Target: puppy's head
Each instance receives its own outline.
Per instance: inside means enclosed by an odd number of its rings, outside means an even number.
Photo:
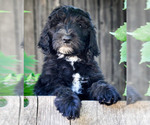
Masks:
[[[93,57],[98,55],[99,53],[96,40],[96,35],[93,24],[92,25],[91,19],[88,13],[83,11],[83,10],[76,8],[72,6],[61,6],[53,10],[49,17],[45,27],[43,31],[42,32],[40,40],[38,45],[43,51],[46,55],[60,53],[66,55],[79,55],[85,53]]]

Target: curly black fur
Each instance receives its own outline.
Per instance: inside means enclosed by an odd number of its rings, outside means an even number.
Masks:
[[[61,6],[53,10],[49,17],[45,27],[43,31],[38,45],[43,51],[46,56],[44,61],[43,70],[41,75],[35,87],[34,91],[36,95],[56,95],[55,103],[57,110],[69,119],[74,119],[79,117],[81,104],[81,100],[98,100],[102,104],[110,105],[116,103],[120,98],[119,94],[113,86],[104,81],[104,79],[100,69],[97,64],[94,60],[94,56],[98,56],[99,53],[95,35],[96,33],[90,17],[88,13],[80,9],[70,6]]]

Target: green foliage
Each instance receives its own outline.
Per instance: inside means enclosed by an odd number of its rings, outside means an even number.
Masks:
[[[127,65],[124,64],[124,67],[127,68]]]
[[[16,94],[14,92],[16,84],[6,84],[0,83],[0,96],[11,96]]]
[[[127,58],[127,45],[126,38],[127,40],[126,29],[126,24],[125,22],[123,26],[119,26],[121,27],[119,28],[114,32],[110,32],[110,34],[114,35],[117,39],[121,41],[126,41],[121,44],[120,55],[120,60],[119,64],[123,62],[126,62]]]
[[[150,62],[150,42],[147,42],[142,45],[143,46],[141,50],[140,49],[141,53],[141,59],[140,64],[144,62]]]
[[[24,98],[24,107],[27,107],[29,103],[29,100],[26,98]]]
[[[135,39],[143,41],[150,41],[150,24],[148,21],[147,24],[144,26],[140,26],[142,27],[138,28],[134,31],[130,33],[129,31],[127,34],[132,35]]]
[[[123,26],[119,26],[121,27],[119,28],[114,32],[110,32],[110,34],[114,35],[117,39],[118,40],[122,41],[126,41],[127,39],[126,31],[127,27],[126,23],[125,22]]]
[[[4,107],[7,103],[6,99],[2,98],[0,98],[0,107]]]
[[[147,10],[150,9],[150,0],[147,0],[146,4],[146,8],[143,10]]]
[[[41,74],[37,74],[33,73],[34,72],[30,69],[28,68],[33,67],[36,65],[37,61],[37,60],[34,59],[34,55],[28,56],[25,52],[24,54],[24,94],[25,96],[29,96],[34,95],[33,91],[35,84],[37,81],[40,75]]]
[[[123,10],[126,10],[127,8],[127,0],[124,0],[124,6]]]
[[[16,74],[15,71],[13,71],[7,68],[14,67],[18,64],[19,61],[13,58],[16,56],[8,56],[4,55],[1,51],[0,54],[0,96],[2,96],[15,95],[14,91],[16,84],[20,81],[22,76],[24,75],[22,74]]]
[[[30,84],[24,83],[24,96],[33,96],[34,94],[34,92],[33,92],[35,84]]]
[[[150,96],[150,85],[149,86],[149,87],[145,95],[146,96]],[[149,83],[150,84],[150,80]]]
[[[0,10],[0,13],[12,13],[10,11],[2,10]]]
[[[2,73],[2,76],[0,80],[0,95],[3,96],[15,95],[14,91],[17,83],[20,81],[23,75],[24,74],[9,74],[5,75],[7,74],[3,75]]]
[[[10,11],[2,10],[0,10],[0,13],[12,13]],[[24,10],[24,13],[31,13],[31,11]]]
[[[15,59],[14,60],[15,56],[8,56],[4,55],[1,51],[0,53],[0,74],[4,74],[13,73],[15,72],[7,68],[11,67],[15,67],[19,61]]]
[[[38,61],[34,59],[34,55],[28,56],[24,51],[24,72],[25,74],[29,73],[33,73],[33,71],[28,68],[30,67],[34,67],[37,62]]]
[[[24,96],[34,95],[33,91],[35,84],[37,81],[40,75],[41,74],[37,74],[31,73],[32,74],[28,74],[24,75]]]
[[[126,86],[124,91],[123,96],[127,96],[127,86]]]
[[[31,11],[24,10],[24,13],[31,13]]]
[[[7,83],[11,83],[9,84],[15,83],[15,84],[19,82],[21,79],[23,75],[24,74],[16,74],[12,73],[14,74],[10,74],[3,76],[3,79],[0,79],[1,84],[2,83],[6,83],[5,84]]]
[[[123,42],[121,45],[120,54],[120,60],[119,64],[123,62],[126,62],[127,60],[127,42]]]

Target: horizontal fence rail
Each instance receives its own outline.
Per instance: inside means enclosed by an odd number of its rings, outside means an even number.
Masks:
[[[5,97],[0,97],[0,99],[3,98],[7,100],[7,104],[3,107],[0,107],[0,125],[149,125],[150,121],[150,101],[140,101],[135,103],[135,104],[128,105],[127,106],[125,101],[121,101],[111,106],[101,105],[96,101],[82,101],[82,104],[80,118],[75,120],[69,120],[61,115],[56,109],[54,103],[55,96],[31,96],[25,97],[26,98],[28,99],[29,103],[26,107],[24,107],[24,97],[23,97],[15,96],[3,96]]]

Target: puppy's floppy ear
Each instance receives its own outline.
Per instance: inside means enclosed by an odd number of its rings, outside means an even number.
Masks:
[[[47,55],[56,53],[52,46],[52,38],[51,27],[55,21],[52,21],[52,19],[54,19],[57,12],[61,7],[62,9],[62,6],[58,7],[52,11],[52,12],[48,18],[48,20],[41,34],[41,36],[38,44],[39,48],[41,48],[43,52],[43,53]]]
[[[48,21],[45,26],[45,27],[42,32],[41,35],[38,45],[38,47],[42,49],[43,53],[47,55],[53,52],[54,50],[52,48],[52,35],[51,37],[50,33],[49,29],[50,31],[49,21]]]
[[[100,52],[99,52],[96,38],[96,32],[94,28],[92,28],[90,32],[89,44],[88,49],[88,53],[87,53],[89,57],[93,58],[94,56],[98,56]]]

